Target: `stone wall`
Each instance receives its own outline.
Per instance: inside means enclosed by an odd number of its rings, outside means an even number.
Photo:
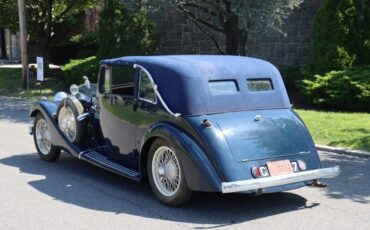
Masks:
[[[261,58],[269,61],[278,66],[287,65],[305,65],[307,61],[309,46],[309,41],[310,31],[315,12],[316,12],[323,0],[306,0],[299,9],[294,10],[283,26],[282,29],[285,34],[274,31],[270,31],[257,37],[249,38],[247,45],[247,52],[249,56]],[[162,33],[162,48],[159,54],[214,54],[218,53],[213,43],[192,23],[177,13],[171,12],[155,12],[149,16],[156,21],[159,29]],[[221,35],[218,38],[221,42],[223,38]]]

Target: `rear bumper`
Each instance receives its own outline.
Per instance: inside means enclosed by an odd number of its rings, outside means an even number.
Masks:
[[[224,182],[221,184],[222,188],[222,193],[229,193],[247,191],[255,190],[272,187],[285,185],[295,183],[313,180],[323,178],[330,178],[338,176],[340,173],[339,165],[334,167],[319,169],[299,172],[291,174],[279,176],[262,178],[258,179],[254,179],[241,181],[228,182]]]

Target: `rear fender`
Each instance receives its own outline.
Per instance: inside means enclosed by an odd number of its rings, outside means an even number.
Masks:
[[[183,169],[185,175],[185,179],[190,189],[196,191],[208,191],[217,192],[221,191],[221,181],[219,176],[204,152],[187,134],[172,125],[165,123],[159,123],[155,125],[143,136],[140,147],[140,157],[141,162],[146,162],[147,154],[144,153],[143,148],[148,141],[151,142],[155,138],[163,138],[174,147],[181,162],[181,166]],[[145,168],[140,170],[144,173]],[[146,167],[146,165],[142,165],[142,167]]]

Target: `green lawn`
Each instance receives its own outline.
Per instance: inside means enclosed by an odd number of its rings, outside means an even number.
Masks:
[[[325,112],[309,110],[296,110],[307,126],[316,144],[320,144],[341,147],[348,147],[352,149],[370,151],[370,113],[351,113],[329,112]]]
[[[21,77],[21,69],[17,68],[0,68],[0,95],[10,96],[28,99],[35,100],[40,99],[40,86],[36,80],[32,78],[30,80],[30,90],[23,90],[21,87],[22,80]],[[42,91],[42,96],[51,97],[55,94],[55,92],[60,90],[62,87],[61,85],[56,83],[56,79],[48,79],[47,81],[42,83],[41,87]]]

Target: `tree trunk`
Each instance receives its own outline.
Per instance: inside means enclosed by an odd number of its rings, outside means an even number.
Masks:
[[[44,59],[44,75],[46,74],[49,69],[49,47],[51,38],[52,20],[52,8],[53,0],[48,0],[47,2],[46,15],[47,19],[46,20],[46,24],[45,37],[43,40],[43,45],[42,55]]]
[[[224,25],[225,31],[225,44],[226,54],[234,55],[238,55],[239,53],[239,37],[238,20],[238,16],[234,15],[230,15],[227,19]]]
[[[246,56],[247,50],[247,46],[246,42],[247,44],[248,35],[246,31],[244,30],[239,30],[239,55],[244,56]]]

